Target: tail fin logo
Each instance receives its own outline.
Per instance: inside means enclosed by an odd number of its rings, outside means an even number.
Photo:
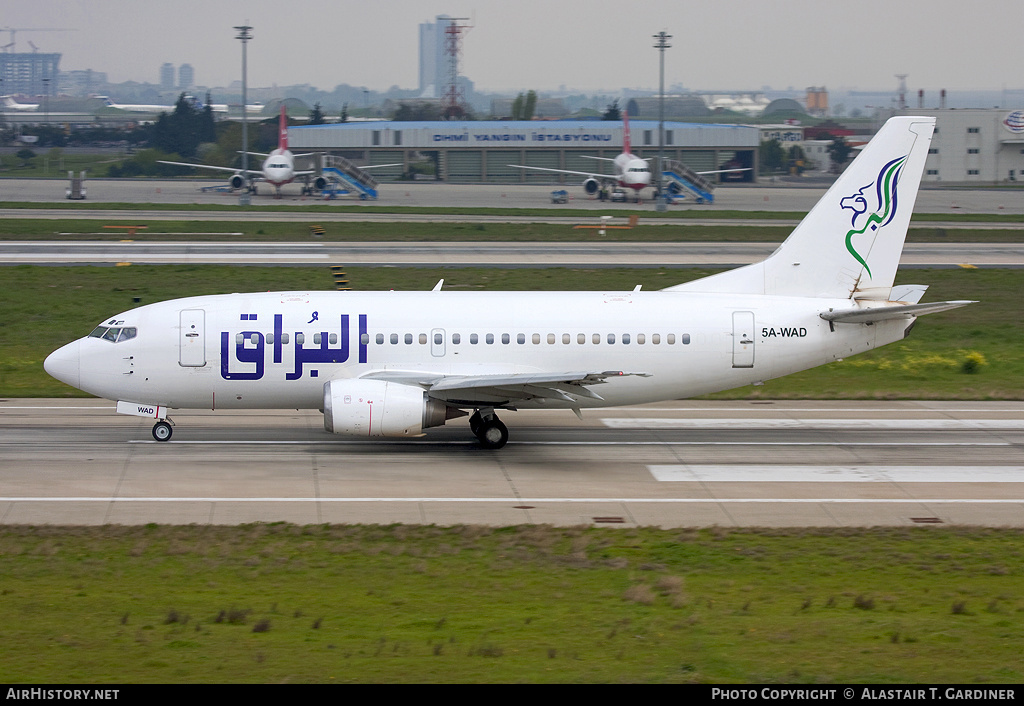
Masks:
[[[864,257],[858,252],[853,243],[854,237],[885,226],[895,217],[898,208],[897,189],[899,178],[908,155],[889,161],[881,170],[874,183],[866,185],[853,194],[840,200],[840,208],[853,210],[851,222],[853,228],[847,232],[845,241],[847,250],[865,269],[870,278],[871,271]],[[856,227],[858,219],[868,212],[868,198],[865,194],[873,185],[877,204],[873,212],[868,215],[860,228]]]

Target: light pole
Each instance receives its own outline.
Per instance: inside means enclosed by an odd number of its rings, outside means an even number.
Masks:
[[[659,104],[659,146],[657,180],[658,197],[656,207],[656,211],[662,212],[667,210],[667,196],[663,187],[664,159],[664,51],[671,46],[668,41],[672,36],[662,31],[652,37],[657,41],[653,47],[659,49],[660,59]]]
[[[252,37],[251,31],[253,27],[246,25],[233,27],[238,33],[235,38],[242,41],[242,136],[243,147],[242,156],[242,172],[245,183],[245,187],[239,197],[239,205],[246,206],[251,205],[250,185],[248,169],[248,149],[247,116],[247,43]]]

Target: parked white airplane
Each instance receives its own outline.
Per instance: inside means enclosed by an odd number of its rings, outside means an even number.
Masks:
[[[521,165],[507,165],[517,168],[582,176],[586,177],[583,183],[585,192],[592,195],[604,186],[616,186],[635,190],[638,201],[641,189],[651,186],[651,171],[648,161],[632,154],[628,114],[623,113],[623,152],[613,158],[591,157],[587,158],[613,163],[614,174],[610,175],[606,174]]]
[[[113,102],[108,96],[95,96],[104,100],[107,107],[114,108],[133,113],[156,113],[165,112],[170,113],[174,111],[175,106],[148,104],[120,104]]]
[[[295,170],[295,157],[309,155],[295,155],[288,149],[287,138],[287,120],[285,107],[282,103],[279,119],[279,146],[269,154],[250,152],[248,154],[265,158],[260,171],[251,170],[245,171],[236,168],[158,160],[159,163],[234,173],[228,182],[233,189],[247,188],[252,193],[257,193],[257,182],[263,181],[272,184],[275,188],[275,196],[281,198],[281,187],[298,179],[303,182],[302,194],[312,193],[312,189],[323,190],[327,185],[327,180],[312,170]]]
[[[39,104],[20,103],[15,101],[13,97],[9,95],[2,96],[4,109],[17,112],[36,112],[40,108]]]
[[[582,181],[585,192],[591,195],[595,194],[603,187],[617,187],[635,190],[635,199],[639,203],[641,190],[652,185],[652,174],[650,166],[650,159],[637,157],[631,151],[631,141],[628,114],[623,112],[623,152],[613,158],[584,156],[589,159],[612,162],[614,174],[607,174],[522,165],[506,165],[511,167],[587,177]],[[735,171],[749,171],[747,168],[696,172],[701,175]]]
[[[469,293],[441,291],[441,281],[431,292],[285,292],[200,296],[143,306],[107,319],[90,334],[55,351],[43,363],[49,375],[92,394],[118,401],[117,412],[155,418],[153,437],[165,442],[173,432],[167,416],[173,408],[322,408],[327,431],[364,437],[410,437],[470,412],[469,426],[485,448],[500,448],[509,436],[495,410],[548,408],[574,410],[684,398],[759,382],[834,361],[904,338],[920,315],[964,306],[967,300],[919,304],[926,286],[893,284],[935,122],[930,116],[892,118],[788,238],[766,261],[658,291]]]

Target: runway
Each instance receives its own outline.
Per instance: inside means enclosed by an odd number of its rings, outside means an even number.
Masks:
[[[459,419],[414,441],[348,440],[325,433],[318,411],[188,411],[172,415],[177,427],[171,443],[152,441],[149,420],[115,415],[112,402],[96,400],[9,400],[0,401],[0,520],[5,524],[117,524],[166,523],[233,524],[247,522],[344,523],[527,524],[689,527],[902,526],[931,523],[1024,527],[1024,404],[1015,402],[681,402],[587,411],[582,422],[568,412],[504,412],[513,440],[499,452],[481,450]]]
[[[415,243],[403,242],[349,243],[108,242],[0,241],[0,264],[66,265],[71,264],[170,264],[311,265],[461,267],[566,267],[587,266],[642,267],[735,266],[761,261],[773,252],[778,244],[689,242],[685,243],[601,242],[443,242]],[[901,267],[938,267],[963,265],[997,267],[1024,267],[1024,243],[910,243],[905,245],[900,263]]]

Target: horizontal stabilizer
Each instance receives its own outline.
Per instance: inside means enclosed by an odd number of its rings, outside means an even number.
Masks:
[[[869,323],[894,319],[907,319],[926,314],[940,312],[965,306],[977,302],[967,300],[920,304],[886,306],[855,309],[831,310],[818,314],[822,319],[837,323]]]

